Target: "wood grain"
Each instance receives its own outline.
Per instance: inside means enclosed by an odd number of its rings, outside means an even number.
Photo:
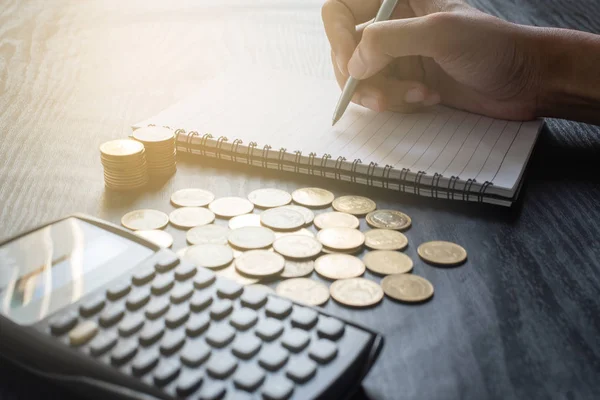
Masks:
[[[117,222],[123,213],[142,206],[170,211],[169,196],[174,190],[194,186],[206,188],[218,195],[244,195],[256,188],[271,186],[289,190],[306,185],[322,185],[338,194],[368,194],[382,208],[397,208],[412,216],[413,226],[407,233],[410,243],[406,252],[415,262],[414,273],[427,277],[437,289],[433,300],[420,306],[407,306],[385,299],[377,308],[361,311],[348,309],[330,301],[325,308],[384,333],[386,340],[385,350],[364,383],[365,393],[360,396],[375,399],[591,399],[600,397],[600,279],[598,273],[600,262],[600,181],[600,127],[549,119],[537,145],[520,204],[512,209],[439,201],[262,170],[245,170],[214,161],[202,161],[181,157],[178,172],[172,179],[141,194],[115,194],[104,191],[98,152],[99,143],[129,134],[131,124],[158,112],[192,90],[199,81],[241,57],[277,65],[281,49],[269,41],[257,43],[265,35],[284,34],[307,55],[295,64],[309,73],[316,64],[328,62],[328,53],[307,47],[302,35],[322,35],[320,30],[298,31],[313,15],[304,11],[315,2],[260,0],[251,4],[238,1],[80,1],[4,0],[0,7],[0,241],[44,222],[79,211]],[[472,0],[476,7],[518,23],[566,27],[600,33],[600,10],[595,1]],[[78,398],[63,389],[5,365],[0,365],[0,398]],[[470,258],[464,266],[451,269],[432,268],[419,260],[415,249],[421,242],[434,239],[455,241],[466,247]],[[175,248],[184,246],[184,233],[169,227],[176,239]],[[288,18],[285,28],[270,22],[272,15]]]

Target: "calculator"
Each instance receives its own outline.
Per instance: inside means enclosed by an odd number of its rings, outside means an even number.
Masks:
[[[180,259],[172,252],[107,222],[81,215],[74,215],[23,234],[0,245],[0,356],[29,371],[62,384],[87,396],[133,399],[259,399],[272,400],[295,399],[339,399],[351,397],[375,361],[383,344],[382,336],[364,327],[334,316],[321,309],[300,304],[256,288],[244,287],[209,270]]]

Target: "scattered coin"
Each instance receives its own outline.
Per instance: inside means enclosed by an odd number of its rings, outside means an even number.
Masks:
[[[358,248],[365,242],[365,235],[356,229],[346,228],[327,228],[318,232],[317,239],[325,246],[331,249],[338,250],[349,250]]]
[[[235,262],[233,262],[226,267],[221,269],[215,270],[215,274],[222,277],[233,280],[239,284],[244,286],[256,284],[259,280],[258,278],[250,277],[243,274],[238,271],[235,266]]]
[[[188,231],[186,235],[186,238],[189,243],[193,245],[198,244],[215,244],[226,245],[228,242],[228,235],[230,231],[227,227],[222,226],[218,225],[210,224],[209,225],[199,226],[193,228]]]
[[[363,259],[363,261],[369,270],[377,274],[386,275],[406,273],[412,270],[413,266],[413,262],[410,257],[405,254],[396,251],[382,250],[377,250],[366,253]]]
[[[179,250],[176,251],[176,254],[178,258],[183,259],[185,257],[185,253],[186,253],[190,246],[179,249]]]
[[[229,218],[244,214],[247,214],[253,211],[254,205],[248,200],[243,198],[237,197],[223,197],[213,201],[209,204],[209,208],[212,212],[221,217],[225,218]]]
[[[277,292],[270,287],[266,285],[262,284],[251,284],[246,287],[246,290],[254,290],[265,291],[265,292],[274,294]]]
[[[189,188],[191,189],[183,189],[176,192],[172,194],[171,199],[171,203],[176,206],[183,207],[203,207],[207,205],[213,201],[215,197],[213,193],[209,191],[201,189]]]
[[[275,251],[286,257],[297,259],[301,259],[313,257],[319,254],[322,248],[322,244],[315,238],[302,235],[288,235],[275,240],[273,244],[273,247]]]
[[[434,293],[433,285],[427,279],[411,274],[395,274],[386,276],[381,282],[381,285],[385,294],[394,299],[406,302],[422,302],[432,297]]]
[[[296,278],[283,281],[279,283],[276,289],[276,292],[279,296],[286,297],[294,301],[305,304],[315,306],[324,304],[330,297],[328,287],[320,282],[306,278]]]
[[[168,232],[161,230],[139,230],[134,233],[144,238],[162,248],[168,248],[172,246],[173,242],[173,237]]]
[[[292,193],[292,197],[295,202],[304,206],[311,207],[323,207],[327,206],[333,202],[335,197],[334,197],[333,193],[327,190],[319,188],[304,188],[296,190]]]
[[[394,230],[380,229],[373,229],[365,232],[365,245],[371,249],[380,250],[403,250],[408,244],[408,240],[405,235],[400,232]]]
[[[381,287],[375,282],[362,278],[352,278],[335,281],[331,284],[330,289],[331,297],[338,302],[353,307],[367,307],[376,304],[382,300],[384,293]]]
[[[324,246],[322,250],[323,253],[330,254],[344,254],[355,255],[359,253],[363,250],[363,246],[361,246],[357,248],[345,250],[339,250],[328,248]]]
[[[364,215],[376,209],[376,203],[370,199],[360,196],[342,196],[334,200],[332,206],[337,211],[343,212],[354,215]]]
[[[287,192],[283,190],[272,188],[265,188],[263,189],[258,189],[251,192],[248,196],[248,198],[255,206],[263,208],[270,208],[284,206],[290,203],[293,197]]]
[[[165,228],[169,221],[169,217],[164,213],[160,211],[149,209],[138,210],[132,211],[124,215],[121,220],[122,225],[131,230],[152,230]]]
[[[278,208],[285,209],[290,209],[294,211],[296,211],[303,215],[305,221],[305,225],[308,225],[312,223],[314,219],[315,215],[314,215],[313,211],[305,207],[296,205],[286,205]]]
[[[178,227],[187,229],[199,226],[207,225],[213,222],[215,218],[215,214],[211,211],[205,208],[199,207],[182,207],[176,209],[169,214],[169,219],[172,224]]]
[[[256,227],[261,226],[260,219],[260,215],[256,214],[245,214],[239,215],[234,217],[229,220],[228,224],[229,228],[233,230],[238,229],[243,227],[254,226]]]
[[[260,214],[261,222],[263,225],[276,230],[293,230],[298,229],[304,225],[304,216],[297,211],[289,209],[277,208],[272,208],[267,210],[266,210]]]
[[[357,217],[353,215],[347,213],[334,211],[320,214],[315,217],[314,222],[315,226],[319,229],[334,228],[348,228],[355,229],[359,227],[360,223]]]
[[[292,231],[282,232],[274,232],[275,234],[276,239],[280,238],[281,237],[292,235],[302,235],[311,237],[315,238],[315,234],[311,231],[305,228],[300,228],[302,229]]]
[[[409,228],[412,222],[409,216],[399,211],[393,210],[375,210],[366,215],[366,221],[370,226],[374,228],[398,230],[405,230]]]
[[[285,260],[280,254],[266,250],[252,250],[245,253],[236,259],[235,265],[238,271],[252,277],[266,277],[275,275],[281,272],[284,268]]]
[[[243,227],[241,228],[230,231],[228,238],[230,244],[240,249],[261,249],[272,245],[275,240],[275,235],[270,229],[263,227]]]
[[[354,256],[345,254],[328,254],[320,257],[315,261],[315,269],[319,275],[329,279],[335,280],[353,278],[360,276],[365,272],[365,264],[358,258]]]
[[[461,246],[452,242],[442,241],[431,241],[422,244],[418,247],[417,251],[420,257],[427,262],[434,264],[451,266],[463,263],[467,257],[467,251]]]
[[[215,244],[199,244],[188,247],[184,254],[184,258],[198,266],[208,268],[218,268],[223,267],[232,262],[233,258],[233,252],[228,246]]]
[[[310,260],[287,260],[286,258],[284,268],[280,275],[283,278],[294,278],[306,276],[312,273],[314,269],[314,261]]]

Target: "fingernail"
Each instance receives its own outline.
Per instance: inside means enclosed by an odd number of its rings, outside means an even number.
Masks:
[[[357,79],[361,79],[365,74],[367,72],[367,68],[357,51],[351,58],[348,64],[348,73],[353,77]]]
[[[360,99],[361,104],[365,107],[375,111],[379,111],[379,103],[377,97],[365,96]]]
[[[432,93],[423,101],[423,105],[426,106],[432,106],[440,103],[441,101],[441,95],[440,97],[439,93]]]
[[[424,101],[425,100],[425,96],[422,89],[418,88],[412,88],[407,91],[405,95],[405,99],[404,99],[406,103],[419,103]]]

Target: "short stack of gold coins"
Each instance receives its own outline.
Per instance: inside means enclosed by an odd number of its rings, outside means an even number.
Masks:
[[[147,162],[146,162],[144,145],[136,141],[128,139],[121,139],[107,142],[100,146],[101,159],[104,169],[104,178],[106,187],[112,190],[118,191],[133,190],[138,189],[144,186],[148,183]]]
[[[163,127],[151,126],[136,129],[133,133],[133,138],[143,144],[146,150],[146,155],[148,174],[152,177],[167,177],[173,175],[176,171],[176,159],[175,136],[173,130]]]

